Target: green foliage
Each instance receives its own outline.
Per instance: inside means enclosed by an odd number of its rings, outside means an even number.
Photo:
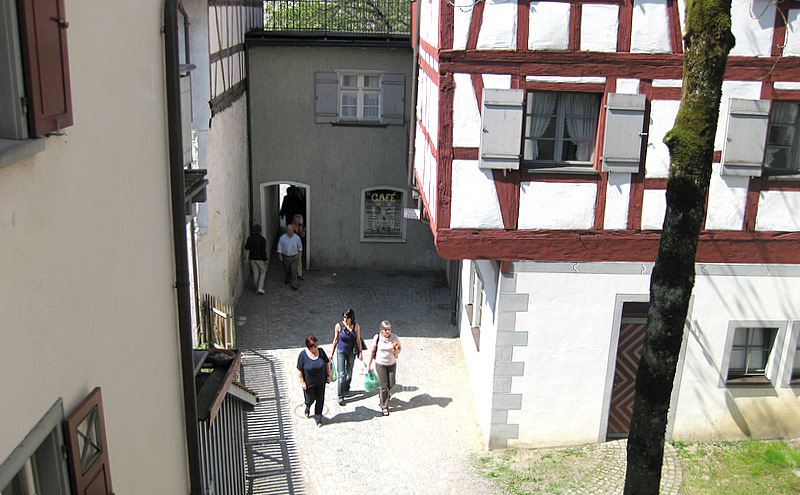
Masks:
[[[265,29],[279,31],[283,30],[334,33],[367,34],[408,34],[410,30],[410,2],[399,0],[272,0],[265,2]]]

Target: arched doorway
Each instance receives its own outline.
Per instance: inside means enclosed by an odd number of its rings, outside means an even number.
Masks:
[[[301,182],[290,180],[277,180],[261,183],[259,187],[260,209],[260,221],[269,246],[274,246],[277,242],[277,234],[283,226],[280,219],[279,212],[287,190],[292,186],[299,188],[302,192],[304,224],[306,231],[305,242],[304,269],[312,269],[312,245],[313,227],[311,221],[311,210],[310,206],[311,190],[309,185]]]

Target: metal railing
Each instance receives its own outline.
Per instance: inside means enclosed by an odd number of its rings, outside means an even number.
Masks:
[[[266,31],[297,31],[330,34],[409,35],[411,23],[411,0],[264,0],[264,27]]]

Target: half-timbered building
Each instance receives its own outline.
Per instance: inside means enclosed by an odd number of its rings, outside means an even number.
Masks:
[[[677,115],[681,93],[684,2],[671,0],[476,1],[422,0],[417,1],[418,90],[412,170],[440,255],[460,261],[460,332],[482,428],[489,447],[574,444],[626,437],[631,413],[634,382],[646,321],[651,273],[664,215],[669,156],[663,139]],[[798,399],[800,311],[800,58],[800,3],[734,0],[732,14],[736,44],[728,59],[706,215],[697,253],[696,280],[677,370],[668,421],[668,439],[775,437],[800,434],[800,403]]]

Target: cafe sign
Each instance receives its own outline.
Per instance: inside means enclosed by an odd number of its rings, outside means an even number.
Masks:
[[[379,238],[403,238],[404,202],[404,192],[400,190],[381,188],[383,189],[366,189],[363,193],[363,237],[372,239]]]

